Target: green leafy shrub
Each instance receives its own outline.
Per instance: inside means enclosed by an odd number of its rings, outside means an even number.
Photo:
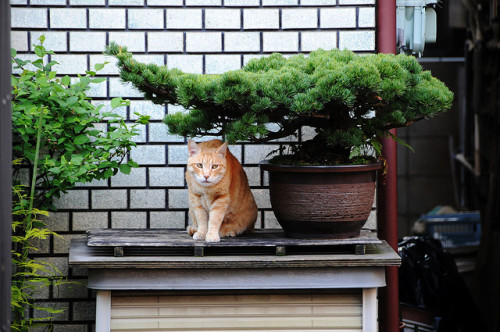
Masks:
[[[149,99],[156,103],[178,104],[188,109],[189,113],[168,115],[165,120],[170,132],[186,136],[207,135],[223,135],[231,142],[249,140],[255,142],[264,142],[298,134],[302,127],[313,127],[317,134],[311,141],[298,144],[293,151],[295,162],[310,162],[331,164],[361,162],[367,157],[367,152],[373,149],[380,155],[380,139],[389,135],[389,129],[408,125],[418,120],[434,116],[449,109],[454,96],[444,84],[422,69],[414,57],[405,55],[372,54],[361,56],[347,50],[315,51],[306,56],[301,54],[287,58],[277,53],[267,57],[252,60],[240,70],[229,71],[220,75],[201,75],[184,73],[177,69],[137,62],[125,48],[111,43],[106,52],[117,58],[122,80],[132,83]]]
[[[77,78],[61,77],[52,68],[58,62],[47,60],[47,55],[54,53],[45,49],[42,35],[39,45],[33,45],[37,60],[21,60],[15,50],[11,50],[13,67],[16,74],[12,74],[12,119],[14,170],[12,239],[13,243],[12,260],[14,265],[12,287],[13,330],[25,331],[34,326],[46,324],[61,310],[38,305],[33,296],[40,288],[65,282],[63,274],[50,264],[30,257],[30,253],[36,251],[35,242],[57,234],[46,227],[39,217],[49,215],[46,210],[54,208],[51,201],[78,183],[106,179],[120,171],[126,174],[130,173],[132,167],[139,166],[132,160],[126,160],[130,150],[136,145],[132,140],[137,134],[136,125],[148,123],[148,117],[140,116],[137,124],[128,124],[113,111],[118,107],[126,106],[129,102],[116,97],[111,101],[111,111],[104,111],[103,105],[93,106],[87,94],[92,84],[102,84],[106,79],[95,75],[106,64],[97,64],[94,71],[89,71]],[[36,319],[29,317],[29,308],[46,312],[45,317]],[[102,131],[97,124],[105,125],[107,129]]]
[[[57,64],[55,61],[45,62],[46,56],[54,53],[44,48],[42,36],[42,44],[33,46],[38,59],[33,61],[16,58],[16,51],[12,51],[14,68],[21,73],[12,76],[13,97],[12,102],[13,132],[13,151],[15,159],[22,159],[22,164],[15,166],[14,179],[20,179],[22,169],[32,169],[35,157],[36,128],[34,124],[40,113],[44,113],[43,129],[41,138],[40,161],[36,183],[38,188],[36,200],[37,207],[51,207],[52,199],[81,182],[106,179],[120,171],[127,174],[137,165],[133,160],[126,160],[129,151],[136,145],[131,139],[137,134],[136,125],[127,125],[122,118],[112,111],[103,111],[104,104],[93,106],[86,94],[93,84],[99,84],[105,81],[106,77],[95,77],[97,71],[103,68],[105,64],[95,64],[95,71],[87,71],[86,75],[73,79],[68,76],[58,77],[52,67]],[[111,102],[111,109],[128,105],[128,101],[115,97]],[[106,132],[96,127],[96,123],[108,123]],[[141,117],[137,122],[146,123],[148,117]]]

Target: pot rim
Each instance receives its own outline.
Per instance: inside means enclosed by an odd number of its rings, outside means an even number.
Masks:
[[[259,163],[260,169],[267,171],[289,172],[302,173],[333,173],[352,172],[375,171],[381,169],[383,166],[382,162],[376,162],[368,164],[356,165],[334,165],[326,166],[304,165],[306,166],[298,165],[287,165],[273,164],[268,160],[264,160]]]

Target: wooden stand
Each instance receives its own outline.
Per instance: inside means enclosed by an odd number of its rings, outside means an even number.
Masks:
[[[222,239],[221,243],[206,243],[202,241],[193,241],[183,230],[89,230],[87,240],[72,241],[70,252],[70,267],[89,268],[88,287],[97,290],[96,332],[112,330],[111,313],[112,302],[120,295],[135,297],[154,296],[156,303],[169,294],[187,294],[229,296],[236,294],[278,294],[334,294],[341,297],[346,291],[360,294],[361,319],[358,331],[377,331],[377,288],[385,286],[385,266],[399,266],[400,258],[384,241],[380,241],[369,231],[364,231],[361,237],[353,239],[333,240],[300,240],[285,238],[280,231],[259,231],[249,236]],[[298,325],[309,319],[311,328],[303,327],[299,330],[318,330],[313,326],[323,324],[321,330],[329,330],[328,325],[334,318],[313,317],[294,317]],[[254,316],[248,324],[263,324],[263,330],[272,330],[265,324],[292,324],[292,320],[285,319],[264,323]],[[159,327],[163,322],[159,319],[156,331],[168,331]],[[225,307],[238,306],[238,302],[233,304],[226,303]]]

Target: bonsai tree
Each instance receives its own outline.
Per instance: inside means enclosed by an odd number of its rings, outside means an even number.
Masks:
[[[133,84],[149,99],[158,104],[179,104],[190,111],[186,113],[168,114],[165,119],[170,132],[185,136],[209,135],[224,136],[230,142],[241,141],[264,142],[298,134],[302,127],[306,126],[315,128],[316,135],[312,140],[296,143],[290,154],[277,163],[338,164],[367,163],[381,152],[380,139],[389,135],[392,128],[403,127],[421,119],[429,118],[447,110],[451,107],[453,95],[445,85],[422,68],[413,56],[380,54],[359,55],[347,50],[318,50],[306,56],[302,54],[287,58],[278,53],[262,58],[252,60],[240,70],[229,71],[219,75],[205,75],[185,73],[177,69],[137,62],[125,48],[111,42],[106,52],[117,58],[122,80]]]

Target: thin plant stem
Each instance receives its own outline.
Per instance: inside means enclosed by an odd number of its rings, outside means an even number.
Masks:
[[[41,139],[42,130],[44,119],[44,110],[43,106],[40,110],[40,116],[38,120],[38,126],[34,159],[31,185],[30,189],[29,204],[27,216],[26,227],[26,233],[32,230],[32,215],[36,184],[37,172]],[[29,246],[26,238],[23,248],[23,257],[22,261],[25,262],[29,251]]]

